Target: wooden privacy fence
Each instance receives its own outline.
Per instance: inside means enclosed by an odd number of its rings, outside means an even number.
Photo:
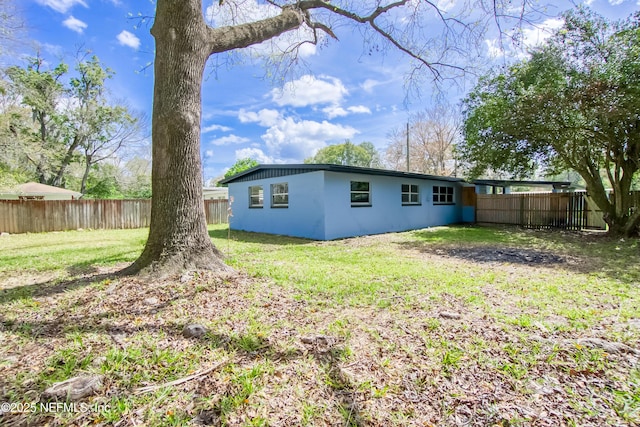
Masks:
[[[151,200],[147,199],[137,200],[70,200],[54,201],[32,200],[23,201],[15,200],[0,200],[0,232],[17,233],[57,231],[80,229],[122,229],[148,227],[150,222]],[[203,200],[208,224],[227,223],[227,200]]]
[[[570,230],[593,229],[606,229],[606,224],[602,218],[602,213],[590,197],[584,192],[575,192],[571,193],[529,193],[494,195],[478,194],[476,208],[476,222],[483,223],[513,224],[531,228],[558,228]],[[640,192],[634,192],[635,207],[640,207]]]

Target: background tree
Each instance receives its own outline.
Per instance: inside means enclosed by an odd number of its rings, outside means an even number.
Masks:
[[[236,161],[224,175],[225,179],[235,175],[246,170],[250,169],[259,165],[258,161],[252,158],[243,158]],[[222,186],[228,186],[225,184],[219,184]]]
[[[62,175],[72,158],[60,134],[66,120],[60,113],[61,108],[59,103],[65,92],[62,79],[68,70],[67,64],[61,64],[50,70],[45,69],[41,57],[30,58],[25,68],[14,66],[5,70],[10,82],[9,87],[13,97],[20,99],[21,104],[31,110],[31,120],[23,121],[15,121],[20,118],[13,115],[12,132],[14,137],[10,140],[13,144],[14,151],[20,149],[24,158],[35,170],[35,174],[39,182],[51,184],[56,178],[61,179]]]
[[[586,9],[581,8],[565,14],[565,23],[545,45],[533,52],[531,58],[483,79],[465,101],[465,140],[459,148],[462,157],[475,163],[469,174],[475,177],[489,167],[511,173],[514,177],[527,177],[539,166],[551,173],[572,169],[579,173],[586,183],[588,192],[602,211],[611,233],[628,235],[636,231],[640,218],[640,208],[632,212],[631,185],[640,166],[640,30],[640,13],[636,14],[623,22],[610,23]],[[608,198],[607,187],[613,189],[613,196]]]
[[[477,1],[467,7],[458,5],[455,12],[445,13],[433,2],[419,2],[408,0],[382,2],[378,0],[362,1],[338,0],[330,2],[315,0],[268,1],[269,13],[257,20],[251,4],[242,0],[227,0],[219,2],[209,16],[225,9],[227,17],[212,27],[205,22],[201,0],[158,0],[151,33],[155,39],[154,86],[152,127],[153,149],[152,184],[154,192],[149,236],[143,253],[126,272],[133,273],[143,270],[162,275],[185,269],[210,269],[229,270],[208,236],[203,206],[200,149],[201,94],[203,72],[208,58],[213,55],[249,47],[301,28],[306,29],[310,38],[294,42],[285,52],[292,61],[296,61],[298,48],[305,43],[318,43],[329,37],[337,39],[334,29],[342,28],[345,23],[359,26],[369,47],[376,51],[393,48],[404,52],[413,63],[411,81],[417,81],[420,75],[438,78],[464,71],[464,67],[456,60],[463,51],[474,54],[482,43],[482,32],[488,25],[511,19],[514,10],[530,11],[530,0],[520,0],[521,8],[514,8],[513,2]],[[520,20],[523,16],[517,16],[511,22]]]
[[[343,144],[330,145],[321,149],[312,157],[305,159],[303,163],[324,164],[331,164],[366,167],[380,167],[379,154],[371,142],[364,142],[356,146],[347,139]]]
[[[151,159],[142,155],[137,155],[127,161],[122,169],[122,186],[124,190],[124,194],[125,198],[130,198],[134,199],[143,198],[151,198],[152,193],[151,184]]]
[[[455,108],[447,105],[439,105],[411,115],[408,122],[409,126],[409,159],[411,171],[434,175],[449,176],[455,174],[456,166],[453,150],[461,132],[461,116]],[[407,146],[407,128],[404,126],[391,131],[388,136],[389,142],[385,154],[386,162],[392,169],[407,171],[407,158],[406,154]]]
[[[1,136],[5,152],[0,154],[0,161],[11,164],[17,162],[27,175],[34,175],[39,182],[61,187],[65,185],[69,168],[73,164],[84,164],[84,173],[79,185],[80,192],[84,193],[90,172],[96,163],[112,157],[123,147],[137,143],[144,138],[144,119],[133,114],[126,106],[111,103],[107,96],[106,82],[114,74],[94,56],[87,60],[79,60],[75,68],[76,74],[67,79],[68,67],[63,63],[50,70],[45,68],[40,58],[31,58],[25,68],[16,66],[7,68],[3,100],[6,104],[1,113],[0,124],[5,130]],[[30,165],[31,172],[25,167],[25,163]],[[24,114],[26,108],[31,114]]]

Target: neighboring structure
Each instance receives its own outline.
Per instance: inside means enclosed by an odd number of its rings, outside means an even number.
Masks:
[[[476,194],[511,194],[513,187],[526,189],[527,192],[535,192],[534,190],[546,192],[550,190],[554,193],[559,192],[564,192],[572,190],[570,181],[531,181],[511,180],[489,179],[476,179],[471,182],[476,186]]]
[[[448,224],[474,221],[474,209],[463,210],[463,192],[474,194],[475,186],[464,183],[463,179],[359,167],[323,164],[298,164],[294,165],[259,165],[220,182],[228,184],[232,213],[230,224],[231,229],[302,237],[320,240],[328,240],[345,237],[401,231]]]
[[[224,200],[228,199],[228,188],[224,187],[203,187],[203,200]]]
[[[82,193],[43,184],[32,182],[21,184],[9,189],[0,189],[0,200],[75,200],[82,197]]]

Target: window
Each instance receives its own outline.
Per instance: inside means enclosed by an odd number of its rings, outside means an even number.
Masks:
[[[351,206],[371,206],[370,187],[369,182],[351,181]]]
[[[288,208],[288,183],[280,183],[276,184],[271,184],[271,208]]]
[[[418,185],[406,184],[402,184],[401,188],[402,194],[402,205],[416,205],[420,204]]]
[[[433,186],[433,204],[454,204],[454,188],[449,186]]]
[[[249,208],[263,208],[263,186],[249,186]]]

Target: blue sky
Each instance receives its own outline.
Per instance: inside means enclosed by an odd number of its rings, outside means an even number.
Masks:
[[[246,56],[231,65],[227,56],[211,57],[203,88],[202,153],[206,180],[222,175],[238,158],[252,157],[262,163],[299,163],[322,147],[349,139],[355,143],[369,141],[382,151],[388,143],[387,135],[392,129],[402,127],[411,112],[422,110],[433,102],[434,86],[428,82],[423,86],[421,99],[414,98],[407,104],[403,84],[408,60],[396,51],[381,56],[364,54],[362,40],[353,28],[343,27],[336,31],[340,41],[331,41],[322,48],[307,47],[301,53],[306,63],[287,79],[272,81],[269,69],[259,60]],[[153,16],[155,5],[152,0],[18,0],[18,5],[27,24],[26,42],[19,45],[15,61],[38,50],[52,64],[63,59],[72,65],[77,50],[91,50],[106,65],[117,73],[108,86],[114,98],[126,101],[129,106],[151,116],[153,84],[153,63],[154,41],[149,33],[151,21],[142,18]],[[584,0],[591,8],[611,19],[627,17],[640,7],[640,0]],[[536,29],[525,30],[525,37],[531,44],[545,36],[544,30],[558,25],[557,14],[583,1],[555,1]],[[503,54],[495,49],[497,43],[489,38],[482,43],[485,56],[478,58],[478,66],[505,60]],[[452,103],[458,100],[474,85],[471,79],[454,86],[444,86],[444,94]],[[445,8],[454,7],[457,0],[438,0]],[[221,22],[224,16],[212,13],[212,23]],[[218,3],[204,0],[204,8]],[[512,57],[518,54],[510,51],[507,56]]]

